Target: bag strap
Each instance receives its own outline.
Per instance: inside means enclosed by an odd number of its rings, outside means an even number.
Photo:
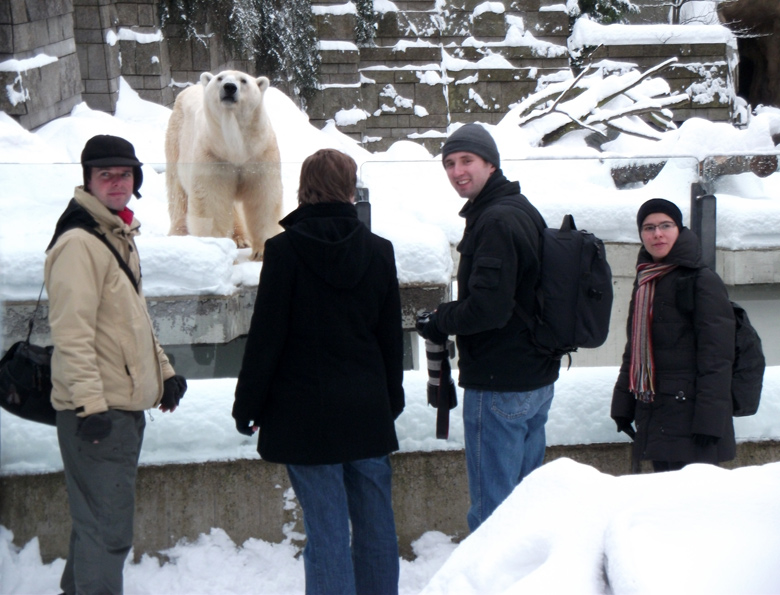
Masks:
[[[546,228],[541,225],[535,216],[534,212],[525,203],[506,203],[515,206],[525,213],[532,222],[536,228],[538,233],[538,256],[540,265],[539,270],[540,275],[538,279],[541,279],[541,266],[543,254],[544,240],[544,231]],[[533,333],[534,325],[534,315],[530,314],[515,301],[514,313],[519,317],[529,330]],[[535,289],[535,304],[539,312],[543,311],[544,301],[539,281],[538,280]]]
[[[102,241],[112,253],[115,257],[120,267],[125,273],[131,282],[136,292],[139,293],[139,284],[125,260],[121,256],[117,250],[108,240],[105,235],[94,228],[84,226],[80,228],[90,233]]]
[[[128,265],[113,245],[107,239],[105,235],[90,227],[83,226],[78,227],[88,232],[101,240],[114,255],[120,267],[125,273],[131,282],[137,294],[139,290],[139,285]],[[45,287],[45,280],[42,284],[37,300],[36,305],[28,323],[28,330],[25,342],[29,344],[34,327],[34,323],[42,298],[42,294]]]
[[[45,286],[45,281],[41,287],[35,308],[32,314],[28,324],[28,331],[27,336],[25,342],[29,344],[31,337],[34,325],[35,317],[39,308],[41,302],[42,296],[43,291]]]

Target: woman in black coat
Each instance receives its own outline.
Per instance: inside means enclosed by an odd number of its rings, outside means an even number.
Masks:
[[[619,430],[633,435],[632,421],[637,423],[634,444],[634,458],[652,461],[655,471],[677,470],[692,462],[717,464],[735,458],[736,448],[732,414],[731,377],[734,354],[735,321],[726,288],[721,279],[702,263],[698,237],[682,224],[682,214],[677,206],[664,199],[652,199],[643,204],[638,211],[637,222],[642,243],[637,262],[637,274],[628,319],[628,339],[618,379],[613,393],[611,415]]]
[[[323,149],[308,157],[302,165],[298,195],[299,207],[280,222],[285,231],[267,241],[254,311],[236,391],[233,412],[238,431],[250,435],[259,428],[258,451],[264,460],[286,464],[290,480],[303,510],[307,542],[304,553],[307,593],[397,593],[399,558],[391,498],[391,470],[388,454],[399,448],[393,422],[404,409],[401,305],[392,243],[371,233],[359,220],[353,203],[356,189],[356,164],[352,158],[333,149]]]

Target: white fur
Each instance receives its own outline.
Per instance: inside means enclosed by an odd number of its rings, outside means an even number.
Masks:
[[[251,246],[254,261],[262,258],[265,241],[280,231],[278,224],[282,211],[282,189],[280,156],[275,134],[263,105],[264,94],[269,85],[267,77],[254,78],[240,71],[223,71],[216,75],[202,73],[199,84],[184,89],[176,99],[166,134],[166,177],[171,225],[169,234],[223,237],[232,237],[240,247]],[[235,88],[234,101],[230,101],[230,88]]]

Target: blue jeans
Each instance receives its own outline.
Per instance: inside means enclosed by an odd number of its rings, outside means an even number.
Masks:
[[[398,594],[399,552],[391,498],[391,481],[392,471],[388,455],[333,465],[287,465],[288,474],[297,498],[303,510],[304,524],[307,540],[303,554],[307,595],[384,594]],[[352,533],[350,541],[350,522]]]
[[[524,477],[543,464],[546,443],[545,434],[545,425],[554,394],[554,383],[538,389],[525,392],[500,392],[465,389],[463,407],[465,446],[471,505],[468,514],[468,524],[471,531],[475,531],[509,495]]]

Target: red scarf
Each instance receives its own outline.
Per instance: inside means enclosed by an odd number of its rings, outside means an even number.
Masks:
[[[117,214],[127,226],[131,225],[134,217],[133,211],[126,207],[121,211],[117,212]]]
[[[636,398],[644,402],[652,402],[655,392],[655,375],[652,339],[653,304],[655,287],[657,280],[677,267],[673,264],[644,263],[637,265],[637,277],[638,287],[635,295],[631,339],[631,354],[629,380],[629,390],[635,394]]]

